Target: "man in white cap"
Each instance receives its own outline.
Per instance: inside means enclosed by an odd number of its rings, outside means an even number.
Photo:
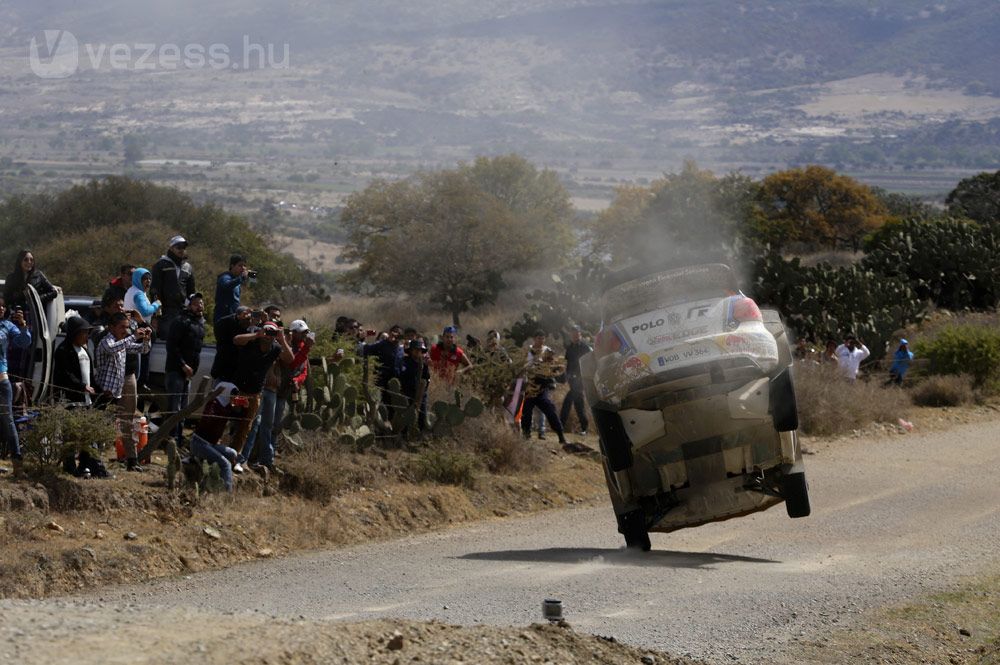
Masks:
[[[192,266],[187,260],[187,251],[188,242],[182,235],[176,235],[169,240],[168,250],[154,265],[151,271],[152,278],[151,293],[162,302],[160,326],[161,335],[165,335],[172,321],[184,310],[187,298],[196,292],[195,279]]]
[[[272,368],[273,376],[269,376],[262,393],[262,397],[257,437],[259,444],[257,458],[260,464],[275,472],[274,457],[277,442],[282,429],[284,414],[298,401],[299,393],[308,378],[309,356],[315,337],[304,320],[296,319],[289,326],[289,344],[294,355],[291,362],[278,361]]]

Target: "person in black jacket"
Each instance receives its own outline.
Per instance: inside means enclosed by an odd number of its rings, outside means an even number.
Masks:
[[[66,326],[66,335],[63,341],[56,349],[54,354],[53,387],[55,396],[71,403],[82,403],[89,406],[96,393],[94,388],[93,359],[88,348],[88,339],[92,326],[81,317],[75,316],[68,319]]]
[[[430,378],[429,367],[425,357],[427,349],[423,341],[419,339],[414,339],[408,343],[406,354],[402,362],[400,375],[401,391],[406,398],[409,404],[413,404],[420,394],[420,401],[417,424],[419,430],[424,430],[426,426],[428,398],[427,394]]]
[[[28,305],[24,292],[28,285],[34,287],[38,293],[43,304],[51,302],[57,296],[57,291],[41,271],[36,268],[35,258],[30,250],[24,249],[18,253],[13,271],[6,277],[3,294],[9,310],[13,311],[18,308],[26,309]]]
[[[177,235],[170,239],[168,251],[154,265],[151,271],[152,276],[151,291],[153,296],[162,302],[160,326],[161,330],[169,331],[170,323],[184,310],[186,299],[196,292],[195,279],[192,266],[187,260],[187,241],[183,236]]]
[[[250,328],[252,321],[252,308],[240,305],[235,314],[224,317],[214,324],[214,333],[216,341],[216,353],[210,373],[216,384],[220,382],[234,383],[239,362],[239,352],[233,340],[238,335],[245,333]]]
[[[181,410],[187,406],[191,379],[199,370],[200,357],[205,334],[204,301],[202,293],[196,292],[187,298],[185,310],[172,321],[166,335],[167,355],[165,365],[165,384],[170,412],[174,413]],[[183,423],[178,423],[175,434],[178,447],[183,444]]]
[[[27,285],[34,287],[44,305],[54,300],[58,292],[41,271],[36,269],[35,258],[30,250],[24,249],[19,252],[12,272],[7,275],[3,289],[3,295],[9,312],[24,310],[26,320],[30,309],[25,293]],[[9,349],[7,361],[9,373],[19,381],[31,377],[32,349],[13,348]]]
[[[581,358],[593,349],[583,340],[582,331],[578,326],[574,326],[571,336],[571,343],[567,345],[565,353],[566,367],[566,379],[569,386],[569,391],[563,401],[561,408],[560,421],[565,425],[570,413],[571,408],[575,408],[580,427],[580,434],[587,434],[589,423],[580,363]]]

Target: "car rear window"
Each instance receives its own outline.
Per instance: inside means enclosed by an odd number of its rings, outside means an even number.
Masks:
[[[618,284],[607,289],[602,299],[603,319],[608,322],[673,303],[725,296],[739,290],[731,268],[723,264],[706,264],[668,270],[650,274]]]

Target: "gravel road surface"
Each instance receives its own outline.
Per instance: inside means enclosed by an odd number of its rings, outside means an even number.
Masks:
[[[560,598],[568,621],[578,631],[609,635],[630,644],[718,662],[774,662],[789,657],[790,644],[852,621],[859,611],[941,586],[960,575],[974,572],[994,561],[1000,522],[1000,437],[997,423],[975,423],[946,431],[820,443],[806,459],[813,506],[812,517],[791,521],[781,506],[752,516],[673,533],[653,535],[653,552],[625,552],[609,506],[554,511],[523,519],[502,520],[383,543],[257,562],[226,570],[114,590],[68,603],[81,611],[112,617],[122,603],[212,613],[258,613],[285,618],[357,620],[391,617],[434,619],[460,624],[525,625],[539,620],[542,599]],[[12,603],[0,603],[0,631],[21,630],[12,640],[30,640],[33,628]],[[36,601],[31,608],[55,602],[65,611],[67,601]]]

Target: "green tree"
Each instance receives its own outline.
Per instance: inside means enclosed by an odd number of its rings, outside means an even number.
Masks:
[[[812,165],[806,167],[776,172],[763,179],[757,195],[749,231],[750,236],[757,244],[780,248],[791,242],[802,243],[813,250],[822,247],[859,249],[862,240],[866,234],[878,228],[887,221],[888,211],[885,206],[867,186],[825,167]]]
[[[573,245],[572,224],[573,212],[568,193],[555,171],[539,169],[518,154],[494,157],[479,157],[470,165],[461,165],[458,170],[466,174],[481,190],[497,199],[510,213],[516,217],[526,233],[536,241],[524,246],[524,264],[534,267],[558,267],[565,262],[568,251]]]
[[[249,292],[253,298],[290,300],[307,279],[304,271],[292,256],[272,250],[270,242],[243,218],[211,204],[198,206],[185,194],[176,189],[118,176],[71,187],[56,195],[46,194],[24,197],[13,197],[0,205],[0,236],[6,241],[0,245],[0,265],[12,266],[15,255],[22,248],[33,248],[41,267],[52,281],[69,292],[99,295],[108,276],[114,274],[121,263],[127,261],[148,267],[164,252],[167,240],[178,233],[187,237],[199,288],[211,299],[215,276],[226,269],[228,256],[234,252],[245,254],[262,276]]]
[[[598,216],[591,230],[594,253],[610,258],[613,265],[624,265],[634,262],[651,266],[659,266],[671,263],[695,263],[709,261],[734,261],[739,253],[742,222],[749,213],[756,186],[750,178],[734,173],[718,178],[711,171],[700,170],[694,162],[687,161],[680,173],[666,175],[646,188],[629,186],[618,189],[611,206]]]
[[[402,292],[427,298],[450,313],[457,326],[462,312],[493,301],[504,286],[504,274],[541,267],[558,267],[565,261],[572,239],[569,223],[572,213],[567,193],[553,171],[540,171],[521,157],[510,155],[501,157],[481,158],[452,170],[420,173],[406,180],[394,182],[378,180],[348,198],[339,220],[347,236],[346,258],[360,265],[344,282],[355,288],[377,292]]]
[[[993,225],[1000,224],[1000,170],[993,173],[984,172],[960,181],[956,187],[945,199],[950,213],[957,216],[966,217],[984,225]]]
[[[453,324],[460,325],[460,313],[483,304],[493,302],[504,285],[503,276],[506,272],[523,267],[525,259],[514,239],[522,229],[513,214],[493,196],[484,192],[462,171],[443,171],[423,174],[414,179],[393,183],[375,181],[365,189],[350,196],[340,218],[348,233],[347,257],[360,263],[349,279],[355,286],[381,293],[400,292],[425,297],[452,315]]]

